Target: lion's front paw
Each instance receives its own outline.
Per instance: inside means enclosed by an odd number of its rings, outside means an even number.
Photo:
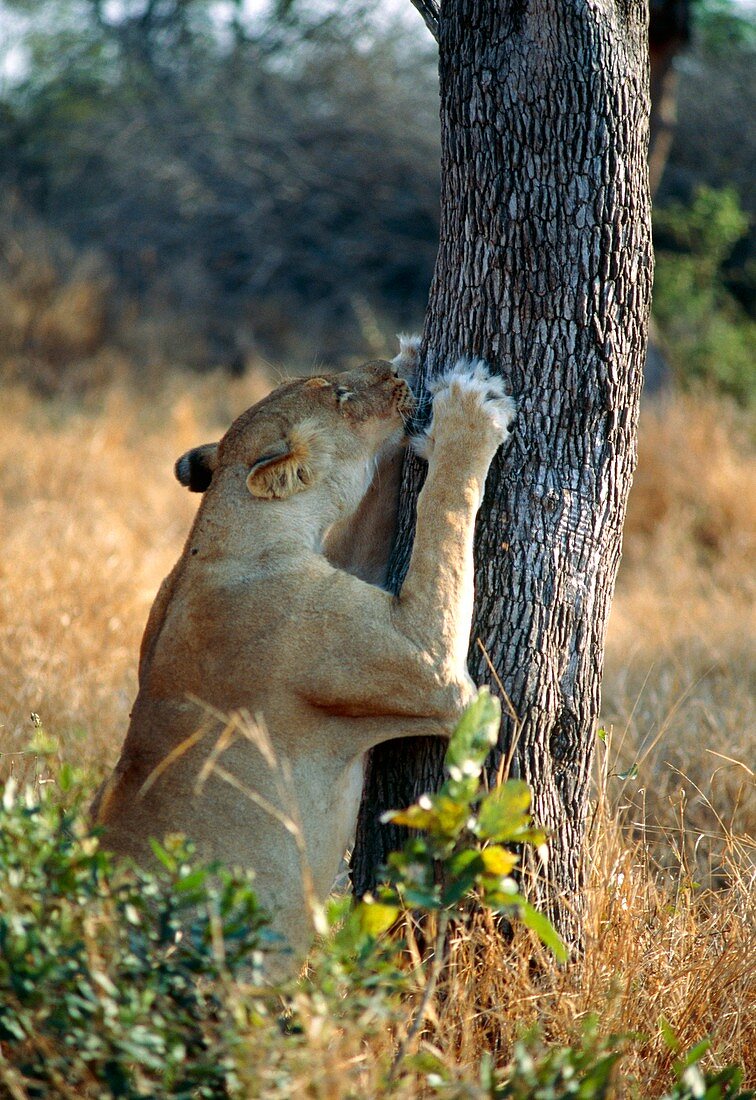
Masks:
[[[503,378],[492,374],[483,360],[460,359],[450,371],[430,381],[428,388],[433,398],[432,420],[426,434],[413,444],[420,455],[429,459],[437,442],[448,437],[463,437],[471,448],[478,445],[485,449],[489,457],[509,438],[511,424],[516,414],[516,403],[504,390]]]
[[[420,370],[420,359],[421,337],[417,335],[398,334],[398,339],[400,348],[399,352],[391,361],[398,373],[411,387],[415,392]]]

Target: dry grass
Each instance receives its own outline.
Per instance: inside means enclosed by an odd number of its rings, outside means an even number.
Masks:
[[[756,469],[745,426],[727,405],[680,398],[644,413],[640,468],[631,503],[625,553],[608,639],[603,715],[610,741],[600,763],[591,839],[589,931],[585,960],[565,971],[528,965],[529,951],[513,951],[492,935],[485,917],[456,935],[423,1039],[464,1075],[485,1048],[506,1059],[517,1030],[538,1019],[550,1041],[570,1042],[588,1011],[600,1012],[602,1033],[640,1032],[649,1038],[632,1041],[625,1071],[636,1078],[641,1095],[657,1095],[669,1080],[671,1056],[658,1037],[658,1017],[666,1016],[685,1044],[711,1034],[714,1062],[741,1062],[756,1083],[756,943],[753,929],[754,743],[752,711],[753,555]],[[196,505],[170,474],[174,459],[187,447],[215,437],[240,409],[263,394],[265,381],[176,377],[155,392],[138,396],[124,386],[75,405],[36,402],[21,388],[6,391],[0,413],[0,502],[5,549],[0,566],[0,754],[20,753],[30,739],[30,712],[38,712],[66,756],[88,764],[97,776],[114,762],[135,691],[135,666],[140,635],[156,587],[177,556]],[[371,1095],[390,1041],[330,1025],[308,1008],[305,1096]],[[28,758],[3,754],[0,771],[24,770]],[[623,780],[612,774],[636,763],[638,776]]]
[[[515,951],[494,935],[491,918],[483,913],[470,928],[461,929],[451,946],[450,959],[429,1038],[453,1053],[460,1064],[471,1066],[482,1049],[494,1050],[506,1062],[514,1040],[526,1029],[538,1023],[548,1042],[578,1046],[585,1021],[593,1013],[599,1013],[601,1035],[630,1035],[616,1095],[633,1095],[631,1084],[640,1088],[640,1096],[659,1096],[669,1086],[673,1056],[661,1038],[658,1021],[663,1014],[686,1050],[706,1035],[711,1038],[714,1064],[737,1061],[756,1082],[756,986],[753,877],[746,854],[735,845],[729,855],[731,873],[727,891],[693,890],[683,874],[672,884],[658,877],[656,865],[642,844],[633,845],[616,822],[609,793],[601,780],[590,850],[587,939],[584,957],[570,968],[559,968],[523,934],[515,936]]]
[[[35,402],[23,389],[6,389],[0,415],[1,518],[5,547],[0,567],[0,649],[3,655],[0,697],[0,754],[22,750],[29,739],[31,711],[36,712],[66,751],[102,772],[114,762],[135,693],[136,655],[147,614],[159,584],[178,556],[198,501],[172,478],[173,462],[186,448],[217,437],[237,413],[264,394],[269,385],[260,374],[239,382],[217,377],[175,376],[159,391],[138,396],[122,387],[90,399],[89,405]]]
[[[667,405],[647,413],[641,431],[639,467],[628,517],[625,552],[610,624],[604,690],[603,721],[612,731],[620,772],[638,762],[639,776],[620,791],[625,819],[659,859],[676,869],[681,855],[694,880],[727,875],[722,862],[730,833],[752,848],[756,825],[753,770],[756,742],[753,719],[756,574],[753,569],[756,547],[756,462],[744,419],[717,402],[678,397]]]
[[[612,1097],[659,1097],[671,1087],[675,1055],[664,1042],[659,1025],[663,1015],[686,1051],[708,1035],[712,1050],[703,1063],[710,1070],[737,1062],[744,1070],[746,1086],[756,1084],[756,975],[753,964],[755,945],[752,885],[742,879],[725,895],[694,896],[690,891],[669,892],[654,883],[652,869],[639,853],[628,849],[624,837],[612,827],[598,836],[600,854],[591,879],[589,935],[584,959],[565,969],[556,967],[534,939],[519,930],[512,942],[500,939],[490,915],[478,914],[467,925],[457,925],[448,944],[448,958],[421,1034],[410,1053],[432,1054],[461,1088],[441,1095],[484,1099],[489,1093],[473,1089],[482,1052],[490,1052],[499,1066],[510,1062],[514,1042],[537,1024],[547,1044],[580,1047],[587,1020],[597,1015],[599,1035],[617,1037],[625,1051]],[[394,1017],[395,1033],[365,1012],[361,1018],[335,1022],[315,997],[300,1003],[298,1018],[305,1031],[299,1066],[289,1050],[286,1088],[279,1094],[272,1086],[270,1050],[253,1079],[267,1082],[265,1096],[302,1095],[321,1098],[384,1095],[382,1084],[396,1044],[411,1018]],[[394,1096],[407,1098],[438,1093],[424,1087],[424,1073],[406,1064]],[[416,1005],[427,973],[418,966]]]

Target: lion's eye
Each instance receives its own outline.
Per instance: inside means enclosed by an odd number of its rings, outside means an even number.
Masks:
[[[346,387],[342,386],[338,386],[335,391],[339,403],[342,403],[348,399],[353,396],[353,392]]]

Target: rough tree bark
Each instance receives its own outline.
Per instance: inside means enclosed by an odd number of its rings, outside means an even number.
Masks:
[[[549,857],[532,888],[571,942],[579,938],[583,839],[603,661],[604,636],[621,549],[621,532],[636,454],[636,426],[647,333],[652,267],[647,161],[649,108],[646,5],[637,0],[445,0],[438,15],[442,158],[442,209],[440,245],[424,333],[425,371],[431,375],[463,354],[481,356],[503,374],[520,405],[513,445],[493,465],[477,529],[476,611],[468,666],[476,683],[492,682],[481,642],[508,696],[499,746],[488,763],[491,780],[517,734],[512,770],[531,783],[536,817],[550,830]],[[380,745],[369,761],[351,873],[358,895],[374,887],[377,867],[401,839],[396,829],[377,824],[382,810],[406,805],[439,782],[444,745],[423,740]],[[391,585],[398,591],[408,562],[422,465],[411,457],[404,468],[399,529],[390,567]]]

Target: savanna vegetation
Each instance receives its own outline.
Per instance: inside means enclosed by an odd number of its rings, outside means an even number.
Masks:
[[[752,421],[753,267],[746,156],[752,87],[738,76],[753,61],[753,31],[720,5],[703,4],[698,38],[681,64],[679,136],[658,198],[656,321],[676,384],[642,408],[639,457],[610,627],[589,838],[584,951],[565,966],[547,928],[508,896],[509,847],[530,829],[521,792],[496,816],[479,788],[448,790],[447,816],[434,826],[432,801],[415,810],[421,839],[391,867],[391,891],[352,917],[344,895],[313,916],[321,936],[307,975],[275,996],[258,983],[268,935],[249,880],[233,871],[208,874],[178,842],[165,844],[156,872],[116,870],[90,834],[85,810],[97,782],[114,763],[134,696],[138,642],[157,586],[177,557],[197,503],[171,477],[176,456],[217,434],[282,376],[270,359],[300,367],[318,359],[385,354],[391,327],[420,320],[435,247],[436,138],[431,68],[407,25],[377,26],[365,4],[339,15],[282,3],[269,19],[208,21],[206,3],[174,5],[184,21],[166,26],[117,19],[108,3],[5,3],[30,64],[1,88],[0,411],[0,782],[0,1096],[146,1096],[733,1097],[756,1084],[756,933],[753,697],[755,476]],[[457,743],[473,779],[487,724],[481,714]],[[427,871],[431,855],[453,861],[457,892],[441,896]],[[463,830],[472,815],[490,825]]]
[[[641,452],[608,642],[603,727],[591,820],[586,954],[565,968],[519,928],[512,943],[497,936],[490,910],[464,918],[457,904],[442,969],[417,1034],[389,1089],[391,1059],[420,1005],[434,950],[407,922],[400,938],[380,947],[378,963],[352,941],[315,953],[312,978],[295,989],[285,1017],[234,964],[238,944],[260,947],[255,912],[240,882],[228,902],[228,946],[222,931],[226,917],[217,896],[189,957],[170,938],[203,884],[191,877],[187,895],[175,890],[183,865],[168,867],[161,883],[125,885],[108,871],[86,834],[80,807],[116,756],[134,694],[138,641],[156,586],[176,556],[196,503],[171,478],[172,462],[192,441],[213,437],[231,415],[265,390],[262,379],[175,375],[153,394],[116,387],[83,402],[41,401],[22,388],[6,389],[2,412],[2,734],[0,768],[48,799],[42,810],[6,809],[3,824],[0,996],[6,1014],[25,992],[15,939],[33,914],[36,931],[20,952],[38,1002],[26,1011],[23,1038],[3,1025],[0,1072],[11,1095],[219,1095],[225,1087],[241,1095],[414,1096],[568,1095],[572,1059],[585,1058],[585,1070],[620,1050],[609,1095],[662,1096],[674,1088],[674,1062],[708,1036],[712,1046],[701,1062],[708,1071],[737,1064],[755,1081],[753,840],[756,818],[752,765],[753,458],[744,414],[725,400],[674,396],[643,414]],[[504,1091],[502,1071],[513,1059],[559,1081],[560,1092]],[[145,894],[166,912],[153,934],[144,930]],[[40,1064],[54,1068],[39,1086]]]

